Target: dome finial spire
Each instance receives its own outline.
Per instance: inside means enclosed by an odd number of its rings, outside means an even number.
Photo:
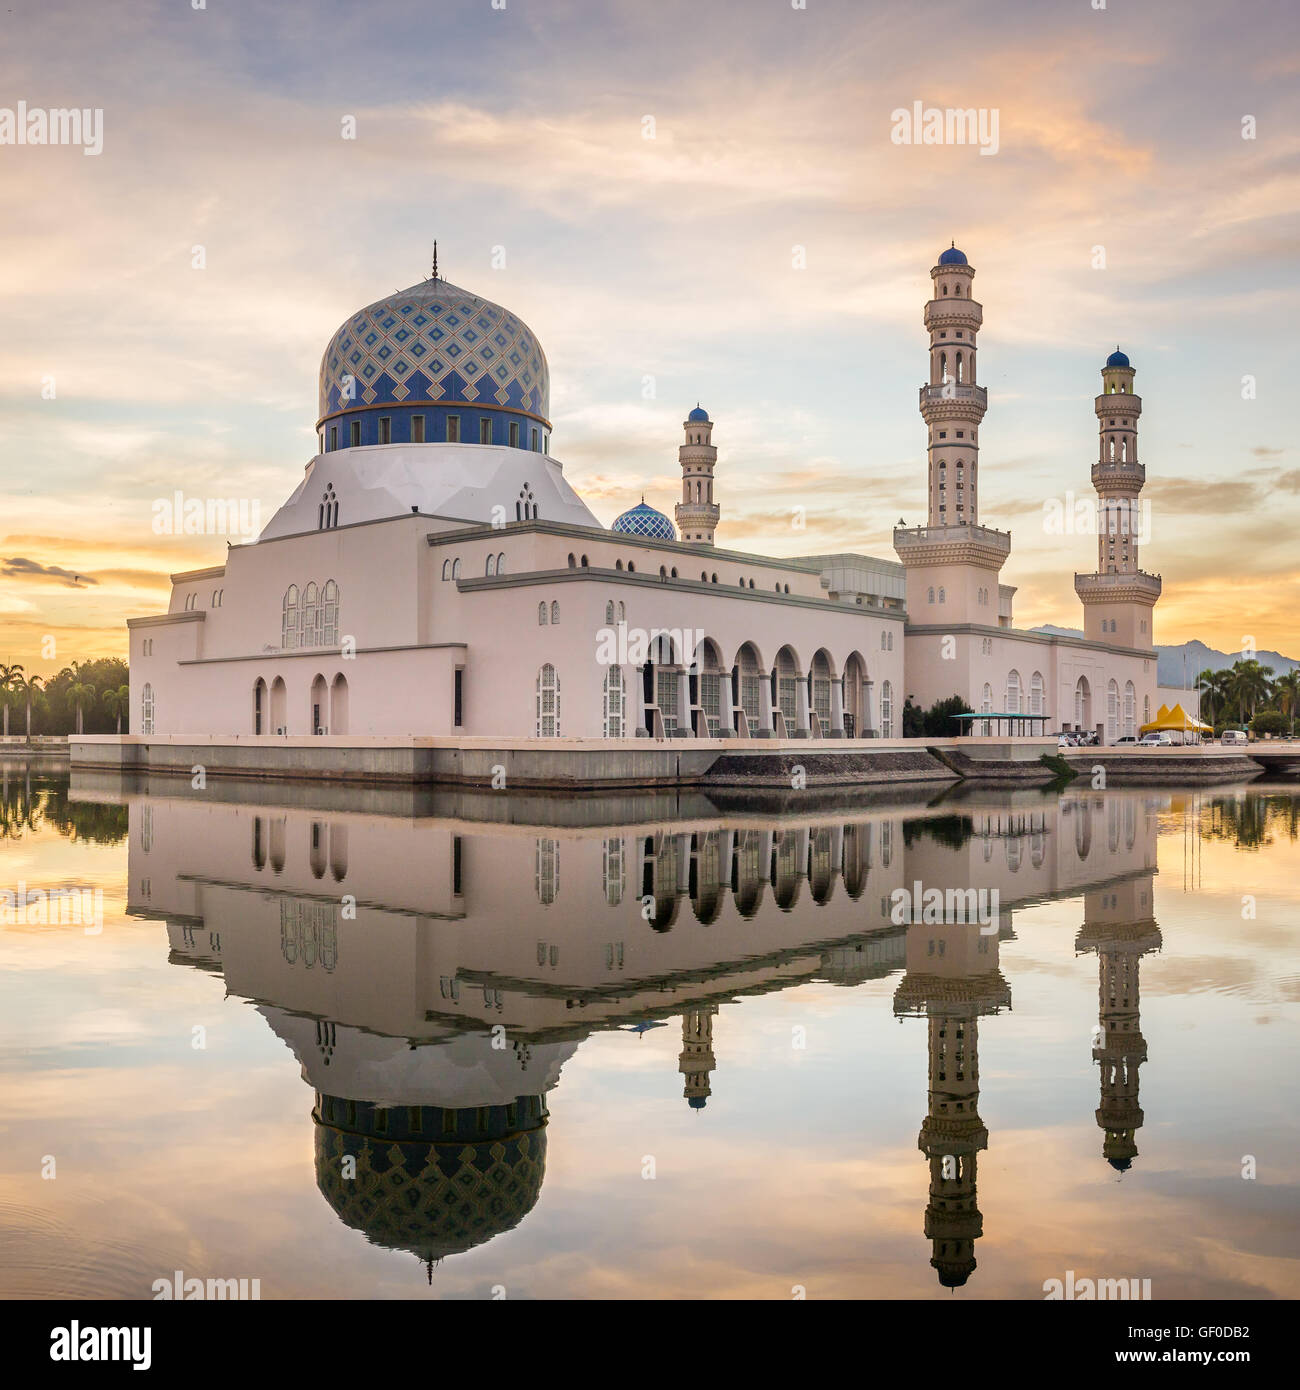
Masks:
[[[437,242],[435,238],[433,245],[432,270],[432,278],[435,282],[439,278],[438,267]]]

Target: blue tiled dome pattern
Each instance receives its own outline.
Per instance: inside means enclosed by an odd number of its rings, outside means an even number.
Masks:
[[[321,419],[341,411],[418,401],[468,402],[540,416],[549,423],[549,370],[544,353],[533,331],[511,311],[440,279],[429,279],[355,312],[333,335],[322,358],[319,380],[319,410]],[[354,378],[353,398],[346,395],[346,377]]]
[[[612,530],[621,533],[671,541],[676,540],[676,533],[672,523],[667,516],[642,502],[621,514],[613,523]]]

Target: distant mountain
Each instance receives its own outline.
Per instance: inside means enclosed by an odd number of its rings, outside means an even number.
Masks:
[[[1158,683],[1163,686],[1179,688],[1190,688],[1202,670],[1209,669],[1217,670],[1227,668],[1242,657],[1240,652],[1226,653],[1217,651],[1196,639],[1177,646],[1155,646],[1158,657]],[[1300,667],[1300,660],[1284,656],[1274,651],[1258,651],[1256,656],[1260,663],[1276,676]],[[1083,630],[1043,625],[1030,630],[1063,636],[1083,637]]]

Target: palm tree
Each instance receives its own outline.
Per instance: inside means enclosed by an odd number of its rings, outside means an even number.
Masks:
[[[123,715],[129,710],[130,692],[129,685],[122,685],[114,689],[107,689],[102,696],[102,703],[110,717],[116,716],[116,733],[120,735]]]
[[[42,678],[35,674],[24,677],[21,688],[25,694],[26,700],[26,739],[30,744],[31,738],[31,720],[33,697],[41,688],[43,684]]]
[[[9,733],[9,711],[11,694],[21,688],[22,682],[23,666],[18,663],[12,665],[0,664],[0,702],[3,706],[3,735],[7,740]]]
[[[85,679],[83,663],[73,662],[68,669],[72,679],[67,692],[68,699],[72,702],[76,710],[76,732],[80,735],[83,731],[83,707],[93,702],[97,692],[95,686]]]
[[[1300,667],[1297,667],[1278,677],[1274,683],[1275,696],[1280,710],[1290,721],[1292,738],[1294,738],[1296,712],[1300,705]]]
[[[1203,693],[1203,702],[1211,708],[1206,722],[1212,725],[1216,722],[1217,715],[1227,703],[1227,690],[1230,674],[1226,669],[1217,671],[1207,668],[1198,675],[1195,686]],[[1201,715],[1205,719],[1205,711]]]
[[[1229,694],[1237,704],[1239,720],[1243,725],[1246,721],[1246,709],[1248,705],[1252,718],[1259,703],[1266,703],[1271,693],[1271,679],[1268,671],[1255,658],[1235,662],[1229,674]]]

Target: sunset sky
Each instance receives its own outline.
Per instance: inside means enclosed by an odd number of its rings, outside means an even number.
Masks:
[[[316,374],[327,337],[356,308],[427,276],[434,237],[447,280],[511,307],[536,330],[551,364],[552,453],[604,523],[641,497],[671,514],[682,419],[698,398],[716,421],[721,546],[787,555],[847,549],[892,558],[891,526],[924,520],[925,436],[915,394],[928,369],[921,315],[936,255],[954,239],[976,268],[974,295],[985,307],[979,369],[991,401],[981,433],[981,522],[1014,532],[1003,581],[1018,586],[1016,625],[1083,623],[1071,575],[1095,567],[1094,538],[1047,534],[1042,501],[1089,494],[1100,364],[1119,343],[1135,365],[1152,532],[1142,566],[1164,577],[1155,641],[1300,650],[1300,455],[1294,437],[1300,188],[1300,23],[1294,1],[989,0],[985,3],[738,0],[382,0],[369,4],[172,0],[120,5],[16,1],[1,17],[0,106],[103,108],[103,151],[0,144],[0,402],[0,659],[50,673],[75,658],[126,653],[125,619],[165,608],[170,572],[223,561],[223,537],[154,535],[153,501],[174,495],[258,500],[264,523],[296,485],[315,447]],[[996,110],[1000,148],[891,143],[891,112],[914,104]]]

